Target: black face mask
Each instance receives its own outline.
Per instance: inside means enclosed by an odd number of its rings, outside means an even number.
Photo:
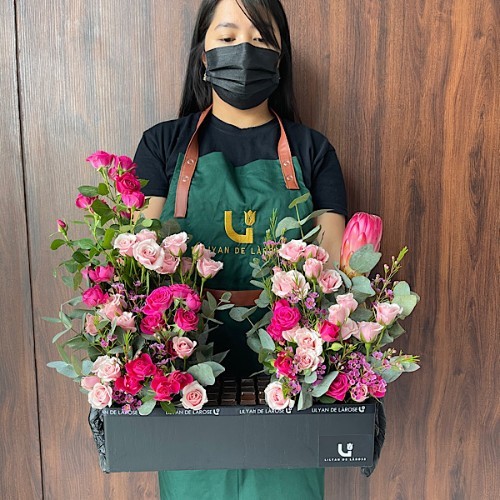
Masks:
[[[207,66],[205,80],[211,83],[213,88],[222,100],[239,109],[249,109],[257,106],[270,96],[278,87],[280,77],[278,67],[279,53],[270,49],[261,48],[245,42],[235,45],[215,48],[206,52]]]

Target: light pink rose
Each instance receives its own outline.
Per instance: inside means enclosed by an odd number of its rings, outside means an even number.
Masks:
[[[180,267],[181,265],[181,272],[184,276],[185,275],[189,273],[191,269],[193,260],[191,258],[187,257],[182,257]]]
[[[339,289],[343,285],[342,279],[340,275],[336,270],[330,269],[326,269],[319,275],[318,283],[325,294],[331,293]]]
[[[128,233],[124,233],[118,235],[115,240],[113,246],[114,248],[119,250],[120,255],[125,256],[133,256],[133,248],[134,244],[138,241],[136,235]]]
[[[91,371],[92,373],[96,373],[100,366],[104,364],[109,362],[112,358],[108,356],[104,355],[100,356],[99,355],[93,363]]]
[[[312,244],[308,244],[304,251],[304,258],[313,258],[325,264],[329,260],[329,256],[326,250],[322,247]]]
[[[132,312],[123,312],[121,315],[116,318],[116,325],[124,329],[125,330],[132,332],[136,332],[137,330],[136,326],[135,325],[135,317]]]
[[[211,259],[204,259],[204,258],[197,261],[196,267],[198,272],[202,278],[206,278],[206,279],[214,277],[223,267],[223,262],[216,261]]]
[[[341,326],[346,320],[349,314],[349,309],[339,304],[333,304],[328,309],[329,312],[328,321],[337,325],[337,326]]]
[[[157,236],[155,232],[147,229],[142,229],[141,231],[136,234],[137,242],[146,241],[144,240],[153,239],[151,240],[157,241]]]
[[[296,350],[295,357],[295,361],[300,371],[308,370],[309,369],[312,371],[316,370],[318,364],[324,359],[319,356],[314,349],[299,346]]]
[[[329,255],[327,251],[323,248],[322,247],[318,247],[316,258],[318,260],[324,264],[329,260]]]
[[[135,244],[133,248],[133,255],[136,260],[146,268],[152,270],[156,270],[162,266],[165,254],[163,248],[158,245],[154,239],[146,239]]]
[[[116,317],[121,315],[126,304],[121,294],[115,294],[110,296],[108,300],[97,312],[101,317],[111,320]]]
[[[363,321],[358,323],[359,332],[357,338],[362,341],[366,343],[370,343],[374,341],[382,330],[383,326],[373,322],[365,322]]]
[[[186,337],[172,337],[173,348],[177,354],[181,358],[188,358],[193,352],[197,344],[197,342],[190,339]]]
[[[323,263],[316,259],[312,258],[308,258],[304,264],[304,270],[305,274],[308,279],[318,279],[320,275],[323,270]]]
[[[282,410],[288,407],[292,408],[294,401],[291,400],[290,397],[285,397],[283,393],[283,388],[280,382],[276,381],[269,384],[264,390],[266,402],[271,409],[276,410]]]
[[[105,266],[96,266],[95,269],[88,269],[88,276],[94,283],[108,282],[112,281],[114,274],[114,269],[113,265],[109,264]]]
[[[272,283],[272,292],[279,297],[285,297],[291,294],[294,285],[292,280],[290,276],[286,272],[282,271],[276,271],[271,279]]]
[[[86,316],[85,327],[85,331],[90,335],[94,336],[98,333],[97,330],[94,320],[95,316],[91,315],[92,314],[87,314]]]
[[[291,342],[296,342],[295,337],[296,334],[301,328],[299,324],[297,324],[293,329],[283,331],[281,335],[286,341]]]
[[[381,302],[383,303],[377,303],[374,305],[376,312],[376,319],[377,323],[385,326],[391,324],[396,318],[399,315],[403,312],[403,308],[397,304],[393,303]]]
[[[185,386],[182,390],[182,395],[181,402],[184,408],[189,409],[198,410],[202,408],[204,404],[208,401],[205,388],[196,381],[193,381]]]
[[[186,252],[187,248],[187,244],[186,244],[188,237],[186,232],[180,232],[167,237],[161,242],[161,246],[167,251],[173,255],[179,257]]]
[[[109,358],[100,363],[95,373],[103,382],[110,382],[117,379],[120,376],[121,372],[120,362],[119,362],[118,358]]]
[[[278,250],[278,254],[284,259],[294,263],[298,262],[303,255],[305,249],[307,245],[306,243],[300,240],[290,240],[290,241],[282,245],[280,249]]]
[[[86,389],[86,390],[90,391],[92,390],[96,383],[100,383],[100,378],[96,376],[92,375],[94,376],[88,376],[82,377],[80,384],[82,388]]]
[[[160,267],[156,269],[156,272],[160,274],[174,274],[178,267],[180,262],[180,258],[173,256],[171,253],[167,252],[164,255],[163,263]]]
[[[215,252],[213,252],[206,248],[202,243],[197,243],[192,249],[192,254],[194,259],[210,259],[216,255]]]
[[[314,331],[304,327],[296,330],[294,337],[296,342],[299,347],[310,349],[314,351],[317,356],[321,354],[323,350],[323,341],[321,337]]]
[[[96,383],[88,394],[88,401],[93,408],[100,409],[104,408],[106,406],[111,406],[112,402],[112,389],[110,386],[101,384],[102,383]]]
[[[349,318],[347,318],[344,323],[341,327],[340,333],[343,340],[346,340],[352,336],[354,336],[358,339],[359,331],[358,325],[356,322]]]
[[[338,304],[345,307],[351,312],[352,312],[357,308],[358,304],[358,302],[353,298],[353,294],[351,293],[346,293],[348,294],[337,295],[336,300],[337,304]]]
[[[302,299],[306,297],[310,290],[310,286],[303,274],[295,270],[291,270],[286,273],[291,280],[292,286],[292,295],[293,295]]]

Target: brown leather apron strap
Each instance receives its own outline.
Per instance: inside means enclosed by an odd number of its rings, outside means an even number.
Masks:
[[[181,167],[176,192],[174,217],[186,218],[189,190],[196,167],[199,156],[199,152],[198,135],[201,125],[213,106],[211,105],[201,113],[194,133],[188,145]],[[299,189],[295,174],[290,147],[282,121],[275,111],[271,110],[278,120],[280,127],[280,137],[278,145],[278,153],[283,175],[287,189]]]
[[[255,305],[254,301],[260,297],[262,290],[235,290],[237,291],[212,289],[207,288],[206,291],[210,292],[218,301],[225,292],[230,292],[231,296],[230,303],[231,303],[237,306],[253,306]]]

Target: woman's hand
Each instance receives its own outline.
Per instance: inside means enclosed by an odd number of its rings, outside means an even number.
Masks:
[[[345,228],[345,218],[342,214],[327,212],[315,218],[315,225],[321,225],[321,231],[317,238],[321,245],[329,254],[330,258],[326,266],[328,268],[333,268],[333,263],[335,262],[339,263],[342,240]]]
[[[150,196],[149,206],[145,210],[139,211],[134,212],[134,222],[136,222],[142,212],[145,218],[150,218],[159,219],[163,209],[163,207],[166,201],[166,197]]]

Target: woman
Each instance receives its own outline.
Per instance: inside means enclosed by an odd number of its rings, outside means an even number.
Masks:
[[[139,177],[150,180],[142,191],[152,199],[144,214],[164,221],[174,218],[193,239],[208,244],[224,263],[224,270],[210,283],[215,295],[225,290],[232,290],[232,303],[251,306],[259,291],[250,290],[251,269],[248,263],[259,254],[272,210],[278,208],[279,218],[296,215],[288,210],[289,201],[304,193],[311,192],[309,201],[299,206],[301,217],[315,209],[330,209],[314,221],[322,226],[322,245],[329,253],[331,262],[339,260],[341,241],[347,213],[344,181],[334,148],[322,134],[296,122],[292,84],[292,59],[288,24],[280,0],[203,0],[198,15],[192,42],[179,118],[157,124],[144,132],[134,159]],[[192,471],[159,471],[161,497],[169,500],[210,499],[260,499],[277,498],[314,500],[323,498],[324,468],[306,469],[260,469]],[[211,334],[215,352],[230,350],[223,362],[226,369],[225,375],[244,377],[262,369],[255,354],[246,344],[246,325],[233,322],[226,313],[221,311],[224,324]]]

